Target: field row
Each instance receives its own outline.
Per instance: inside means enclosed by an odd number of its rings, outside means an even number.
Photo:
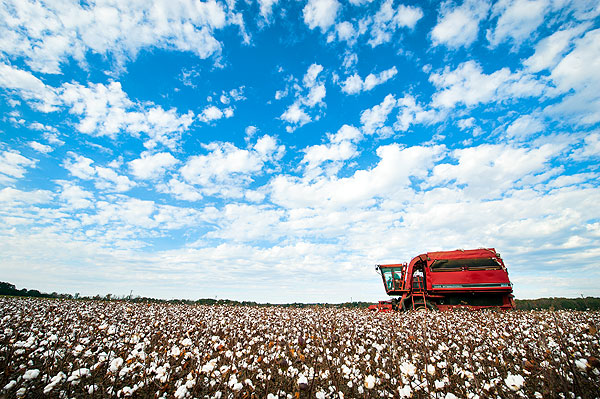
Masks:
[[[450,398],[526,397],[531,398],[592,398],[600,396],[600,342],[596,326],[600,325],[600,312],[561,311],[376,313],[360,310],[317,308],[308,309],[144,304],[121,302],[0,298],[0,395],[35,398],[43,396],[61,398],[84,397],[253,398]]]

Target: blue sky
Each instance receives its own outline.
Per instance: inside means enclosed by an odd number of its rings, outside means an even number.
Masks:
[[[386,297],[374,264],[407,261],[424,251],[494,247],[504,256],[517,297],[600,295],[600,195],[598,162],[600,155],[600,7],[596,1],[536,0],[421,2],[352,0],[140,1],[47,1],[5,0],[0,7],[0,276],[20,287],[90,295],[111,293],[173,298],[215,297],[266,302],[376,300]]]

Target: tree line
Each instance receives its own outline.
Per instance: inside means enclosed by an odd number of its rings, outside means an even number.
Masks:
[[[367,302],[360,302],[356,301],[337,304],[319,303],[292,303],[282,304],[260,303],[252,301],[240,301],[225,299],[217,299],[205,298],[196,300],[174,299],[169,300],[137,296],[116,296],[111,294],[90,296],[81,296],[78,293],[74,294],[44,293],[34,289],[29,290],[25,288],[19,289],[13,284],[6,282],[0,282],[0,295],[9,296],[31,297],[65,299],[99,300],[110,301],[124,301],[150,303],[198,304],[205,305],[253,306],[274,306],[295,307],[299,308],[319,306],[324,307],[366,308],[373,303]],[[558,310],[562,309],[581,310],[600,310],[600,298],[596,297],[564,298],[556,297],[550,298],[528,299],[515,299],[517,309],[522,310],[545,309],[553,309]]]

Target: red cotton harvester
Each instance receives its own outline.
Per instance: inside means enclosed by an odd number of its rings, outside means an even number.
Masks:
[[[512,288],[504,262],[494,248],[483,248],[481,249],[429,252],[415,257],[409,263],[377,265],[376,270],[380,271],[387,294],[396,297],[391,300],[392,307],[396,310],[417,310],[421,309],[444,310],[460,307],[472,309],[492,308],[505,309],[514,309],[515,305],[512,293]]]

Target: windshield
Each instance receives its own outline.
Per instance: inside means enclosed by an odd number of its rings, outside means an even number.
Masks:
[[[383,270],[382,268],[382,273],[386,287],[387,290],[391,290],[393,286],[392,277],[392,271],[391,269]]]
[[[401,286],[402,272],[400,268],[397,269],[391,268],[382,269],[381,270],[384,279],[385,285],[387,290],[400,289]]]
[[[473,259],[449,259],[435,260],[430,267],[432,271],[459,271],[464,269],[472,271],[481,270],[498,270],[503,269],[501,265],[496,259],[490,258],[477,258]]]

